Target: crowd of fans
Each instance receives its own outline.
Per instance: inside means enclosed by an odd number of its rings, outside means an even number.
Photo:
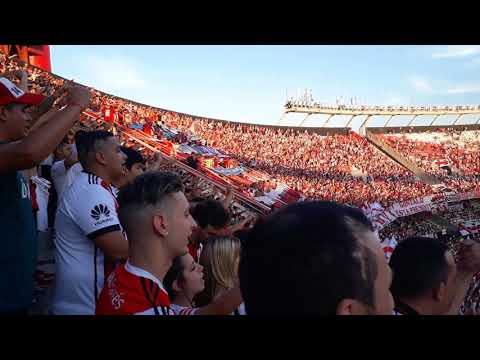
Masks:
[[[430,220],[433,214],[426,212],[397,219],[379,231],[379,236],[382,242],[393,237],[398,241],[400,241],[406,238],[414,236],[421,237],[438,238],[439,234],[446,231],[448,229],[428,220]]]
[[[474,180],[476,176],[480,173],[480,156],[478,150],[480,146],[480,130],[444,128],[436,130],[419,133],[408,133],[383,135],[382,139],[388,144],[417,164],[425,171],[440,176],[445,176],[447,171],[444,167],[448,167],[455,173],[464,177],[453,178],[450,180]],[[478,176],[476,182],[478,185]]]
[[[2,58],[3,76],[0,86],[0,194],[4,249],[1,255],[0,313],[26,314],[30,311],[40,214],[51,213],[47,227],[52,230],[56,268],[55,280],[48,310],[50,314],[147,315],[226,315],[230,314],[275,315],[384,314],[403,313],[406,305],[423,314],[458,313],[475,273],[480,272],[480,245],[459,245],[456,264],[451,262],[448,248],[441,248],[438,271],[447,271],[424,291],[449,286],[449,297],[439,296],[420,302],[400,292],[391,295],[392,274],[370,221],[361,210],[329,201],[296,202],[264,217],[253,217],[243,205],[234,200],[232,186],[221,192],[207,178],[201,179],[172,159],[162,157],[128,137],[122,124],[144,123],[144,132],[153,134],[156,121],[197,136],[241,162],[246,162],[315,199],[332,200],[358,206],[375,200],[383,205],[432,193],[432,189],[416,181],[413,175],[388,159],[355,133],[325,136],[314,133],[217,122],[151,108],[109,96]],[[31,186],[34,180],[51,188],[46,202]],[[413,280],[411,275],[400,267],[394,269],[393,284],[406,276]],[[287,284],[291,294],[288,298],[276,296]],[[29,80],[38,84],[29,90]],[[423,234],[431,229],[419,228]]]
[[[346,135],[321,135],[316,133],[293,129],[263,127],[254,125],[238,124],[208,120],[194,120],[189,117],[177,116],[169,125],[194,134],[205,140],[207,144],[242,162],[267,173],[278,181],[282,182],[311,199],[325,199],[360,206],[364,203],[377,201],[387,206],[393,202],[407,200],[433,193],[433,189],[428,185],[420,183],[413,174],[381,153],[365,140],[353,132]]]

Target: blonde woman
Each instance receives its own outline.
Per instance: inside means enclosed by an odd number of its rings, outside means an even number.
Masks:
[[[235,237],[218,236],[209,238],[201,253],[199,262],[204,269],[205,290],[198,296],[197,300],[200,305],[205,305],[214,302],[227,291],[238,286],[238,268],[240,256],[240,240]],[[232,314],[235,315],[246,315],[243,302]]]

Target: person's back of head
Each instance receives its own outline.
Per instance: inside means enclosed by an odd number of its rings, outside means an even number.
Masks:
[[[391,314],[393,309],[393,300],[389,292],[391,275],[378,239],[374,233],[370,222],[360,210],[339,204],[323,201],[312,201],[289,205],[273,213],[254,226],[242,248],[239,273],[241,290],[245,303],[247,313],[251,315],[323,315],[346,314]]]
[[[127,157],[121,150],[120,146],[112,133],[107,131],[96,130],[83,133],[76,139],[81,148],[77,148],[79,162],[86,171],[91,172],[98,176],[103,177],[110,182],[124,174],[124,170],[123,166]]]
[[[421,302],[422,312],[428,312],[428,314],[440,314],[448,311],[454,296],[452,284],[454,280],[455,266],[454,260],[446,245],[436,239],[421,237],[410,237],[400,242],[394,250],[390,258],[389,264],[394,274],[391,289],[393,295],[396,303],[402,302],[410,306]]]
[[[205,289],[203,295],[198,297],[199,304],[204,305],[210,303],[224,290],[234,288],[238,280],[238,266],[240,255],[241,244],[239,238],[228,236],[214,236],[209,238],[205,246],[202,250],[199,262],[204,267],[205,283]]]
[[[204,233],[205,236],[216,235],[222,235],[222,232],[229,223],[230,219],[230,213],[226,210],[221,202],[217,200],[203,200],[195,205],[195,206],[192,210],[192,216],[195,220]]]
[[[183,185],[180,178],[175,174],[167,172],[147,172],[137,177],[132,183],[121,188],[118,195],[119,209],[119,219],[126,233],[132,253],[141,248],[146,249],[145,242],[162,242],[161,249],[167,252],[167,256],[172,260],[177,256],[185,255],[188,251],[188,239],[192,232],[192,228],[196,225],[189,212],[189,204],[183,193]]]

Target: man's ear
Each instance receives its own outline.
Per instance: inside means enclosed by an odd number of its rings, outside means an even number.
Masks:
[[[153,229],[155,233],[164,237],[168,236],[166,216],[157,214],[155,215],[154,215],[152,219],[152,223]]]
[[[95,151],[95,157],[97,162],[103,165],[106,165],[107,163],[107,162],[104,155],[101,151],[97,151],[96,153]]]
[[[439,286],[432,289],[432,296],[435,301],[440,302],[443,300],[446,295],[446,284],[443,282],[441,282]]]
[[[336,310],[336,315],[366,315],[367,313],[365,305],[361,304],[359,301],[351,299],[344,299],[339,302],[339,303]]]
[[[0,122],[4,123],[5,121],[6,123],[7,115],[6,117],[6,112],[8,111],[5,106],[0,106]]]

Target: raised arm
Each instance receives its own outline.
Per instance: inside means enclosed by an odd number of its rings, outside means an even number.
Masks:
[[[72,128],[75,123],[79,118],[81,110],[88,105],[90,98],[90,94],[86,88],[74,87],[69,90],[68,104],[65,108],[56,112],[45,125],[32,131],[24,138],[18,141],[6,144],[0,145],[0,173],[18,170],[28,169],[38,164],[50,154],[61,141],[70,128]]]

